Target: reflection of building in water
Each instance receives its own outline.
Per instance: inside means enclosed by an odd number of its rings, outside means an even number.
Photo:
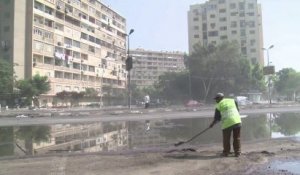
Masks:
[[[48,142],[36,143],[33,144],[33,147],[36,153],[45,153],[55,151],[79,151],[90,152],[107,151],[120,149],[124,148],[127,144],[127,139],[128,131],[125,125],[125,121],[121,123],[103,123],[81,124],[75,125],[65,124],[67,125],[59,124],[51,126],[51,137]]]
[[[166,138],[161,136],[161,132],[159,128],[163,125],[162,121],[146,121],[145,123],[137,122],[128,122],[129,124],[129,129],[128,127],[129,133],[129,138],[130,142],[129,146],[132,148],[135,147],[150,147],[160,145],[164,143],[166,143]],[[151,124],[151,128],[150,126]]]

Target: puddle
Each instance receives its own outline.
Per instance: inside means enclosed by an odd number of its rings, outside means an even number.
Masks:
[[[167,148],[181,141],[185,141],[207,128],[211,122],[213,118],[191,118],[189,119],[159,120],[131,121],[106,122],[73,124],[38,125],[28,126],[0,127],[0,157],[9,156],[39,155],[57,153],[98,152],[133,151],[134,150],[157,150]],[[284,114],[271,114],[251,115],[242,118],[242,133],[241,137],[242,141],[252,141],[264,139],[269,139],[281,137],[292,137],[299,140],[300,132],[300,114],[282,113]],[[218,124],[213,128],[208,130],[188,144],[186,144],[191,146],[195,145],[221,143],[222,141],[220,125]]]
[[[274,169],[281,172],[287,172],[295,174],[300,174],[300,161],[298,161],[284,162],[277,161],[275,162],[271,165],[272,169]]]

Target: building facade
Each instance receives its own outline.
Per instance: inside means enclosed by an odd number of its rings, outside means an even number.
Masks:
[[[191,55],[194,51],[193,46],[198,43],[202,46],[207,46],[211,44],[217,45],[225,41],[235,41],[239,43],[241,56],[248,59],[253,64],[258,63],[264,66],[263,47],[261,5],[257,3],[257,0],[210,0],[202,4],[191,5],[188,14],[189,47],[189,52]]]
[[[120,91],[125,90],[127,73],[125,69],[126,47],[126,22],[125,18],[121,16],[109,7],[97,0],[28,0],[24,1],[14,0],[2,0],[0,3],[0,18],[1,22],[0,35],[1,46],[0,51],[0,57],[11,61],[14,65],[15,73],[18,79],[30,78],[37,74],[48,77],[51,83],[51,91],[47,94],[40,97],[43,104],[51,105],[53,98],[58,92],[64,91],[83,91],[87,88],[95,88],[99,93],[99,95],[103,95],[103,85],[108,85],[113,88]]]
[[[133,60],[133,67],[131,71],[131,82],[141,88],[146,87],[152,86],[159,78],[159,76],[167,72],[179,72],[184,70],[185,69],[184,62],[184,53],[180,52],[155,51],[150,51],[142,49],[137,49],[129,51],[131,56],[132,54]]]

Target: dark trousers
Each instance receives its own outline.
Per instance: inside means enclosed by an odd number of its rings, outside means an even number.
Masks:
[[[149,103],[145,103],[145,109],[149,108]]]
[[[223,129],[223,153],[225,154],[229,154],[231,149],[231,145],[230,141],[231,137],[231,133],[233,133],[233,145],[234,151],[236,155],[241,153],[240,133],[241,127],[239,124],[238,126],[228,127],[230,128]]]

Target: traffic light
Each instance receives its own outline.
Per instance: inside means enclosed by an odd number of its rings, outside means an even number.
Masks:
[[[126,70],[129,71],[132,69],[132,63],[133,65],[132,60],[132,56],[128,56],[126,60]]]

